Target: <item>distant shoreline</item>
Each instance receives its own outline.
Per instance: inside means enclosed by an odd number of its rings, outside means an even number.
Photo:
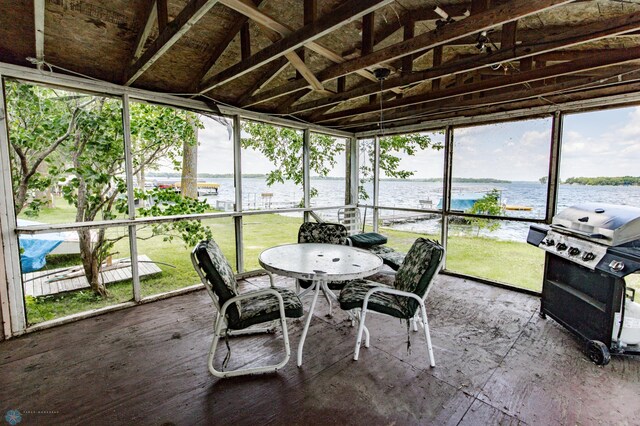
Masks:
[[[574,177],[566,179],[563,183],[566,184],[576,184],[592,186],[640,186],[640,177],[626,176],[621,177]]]
[[[452,182],[467,183],[512,183],[512,181],[487,178],[453,178]],[[173,172],[161,173],[163,172],[151,172],[146,174],[146,178],[181,178],[181,173]],[[401,181],[424,182],[442,182],[442,178],[414,178],[412,179],[382,178],[381,181]],[[221,174],[199,173],[197,175],[198,178],[234,178],[233,174]],[[345,177],[324,177],[312,176],[312,179],[325,180],[343,180]],[[266,178],[266,174],[243,174],[242,178]]]

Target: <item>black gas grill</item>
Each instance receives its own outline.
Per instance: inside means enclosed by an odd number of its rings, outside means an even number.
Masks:
[[[531,225],[527,242],[546,251],[541,306],[541,316],[547,315],[587,341],[586,349],[589,357],[598,364],[604,365],[609,362],[610,353],[640,354],[640,305],[634,302],[634,291],[626,287],[625,277],[640,270],[640,208],[596,203],[586,203],[565,209],[554,217],[550,227]]]

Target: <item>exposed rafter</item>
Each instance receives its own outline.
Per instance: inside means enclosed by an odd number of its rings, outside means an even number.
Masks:
[[[410,125],[427,121],[435,121],[464,116],[471,117],[484,115],[498,112],[527,109],[545,105],[556,108],[563,103],[581,101],[590,99],[636,92],[640,90],[640,72],[619,77],[613,73],[607,77],[577,78],[572,81],[529,88],[492,95],[477,99],[462,101],[450,101],[445,103],[417,108],[412,107],[406,111],[385,115],[385,129],[389,130],[398,127]],[[371,121],[363,120],[358,122],[353,122],[341,127],[350,131],[360,131],[370,128]]]
[[[144,16],[146,17],[144,21],[145,23],[142,29],[138,33],[134,47],[131,63],[135,62],[141,55],[145,45],[153,28],[153,26],[156,21],[158,16],[157,11],[156,0],[152,0],[148,2],[146,11]]]
[[[452,74],[457,74],[505,62],[513,61],[572,46],[635,30],[640,27],[640,12],[627,15],[620,16],[595,23],[588,27],[571,27],[563,33],[538,38],[535,42],[518,45],[514,48],[507,49],[494,52],[489,55],[479,55],[475,57],[468,57],[448,62],[420,72],[416,72],[408,76],[401,76],[385,81],[385,88],[400,87],[422,81],[435,79]],[[294,106],[288,113],[298,113],[360,97],[367,96],[380,90],[379,85],[367,85],[367,86],[331,96],[320,100],[307,102]]]
[[[368,55],[340,64],[332,66],[318,74],[319,79],[323,82],[375,65],[391,61],[406,55],[445,44],[450,41],[468,36],[504,23],[564,4],[569,3],[571,0],[514,0],[506,5],[502,5],[477,14],[473,18],[473,20],[467,19],[451,23],[438,30],[421,34],[409,40],[398,43],[376,51]],[[295,81],[261,94],[252,100],[253,104],[276,98],[306,88],[304,82]]]
[[[393,1],[394,0],[350,0],[334,10],[332,14],[309,25],[305,26],[279,41],[257,53],[245,61],[230,67],[206,81],[200,89],[201,94],[241,76],[265,64],[299,48],[323,36],[345,24]]]
[[[215,44],[215,48],[193,81],[191,85],[193,92],[197,89],[198,85],[202,82],[204,77],[211,71],[219,59],[242,29],[243,25],[248,21],[248,17],[244,15],[240,15],[226,33],[224,39],[220,42]],[[263,0],[257,0],[253,2],[257,8],[261,4]]]
[[[136,62],[126,70],[125,85],[130,85],[134,82],[187,32],[200,19],[219,1],[217,0],[191,0],[172,22],[168,24],[164,31],[161,32],[158,37]]]
[[[381,109],[388,110],[442,100],[468,94],[508,87],[559,76],[589,70],[597,69],[640,59],[640,47],[628,49],[610,50],[606,56],[589,56],[572,61],[524,72],[463,85],[389,101],[385,102],[383,106],[375,105],[368,105],[325,115],[317,122],[329,122],[359,116],[363,114],[377,112]]]

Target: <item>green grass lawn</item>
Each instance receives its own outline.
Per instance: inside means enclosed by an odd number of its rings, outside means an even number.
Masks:
[[[519,287],[540,291],[542,279],[544,252],[523,242],[501,241],[489,238],[470,236],[451,236],[448,241],[447,270],[496,281]],[[159,266],[163,273],[141,279],[141,290],[143,297],[186,287],[200,282],[190,262],[191,247],[186,247],[181,240],[164,241],[162,236],[151,237],[150,228],[140,228],[137,233],[138,253],[146,255]],[[27,298],[28,322],[32,324],[88,310],[132,300],[132,285],[130,280],[108,285],[109,298],[96,297],[89,289],[50,296]],[[258,256],[263,249],[280,244],[295,242],[302,218],[269,214],[246,216],[243,220],[244,256],[245,270],[259,269]],[[213,236],[235,269],[235,235],[233,217],[203,220],[212,231]],[[406,251],[417,237],[422,236],[436,239],[440,237],[384,228],[380,231],[389,238],[388,245],[400,251]],[[58,201],[56,208],[46,210],[35,220],[47,223],[58,223],[73,220],[75,209]],[[124,236],[114,245],[115,258],[129,257],[129,244],[124,227],[108,230],[112,236]],[[81,264],[79,255],[47,256],[47,269],[51,269]],[[640,279],[633,277],[630,281],[634,287],[640,289]]]

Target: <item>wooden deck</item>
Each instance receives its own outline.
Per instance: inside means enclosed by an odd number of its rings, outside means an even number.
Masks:
[[[370,349],[362,349],[359,362],[351,360],[356,331],[339,311],[333,318],[325,318],[327,306],[321,298],[307,338],[302,369],[296,367],[294,353],[288,365],[277,374],[221,380],[208,375],[206,364],[213,314],[208,295],[203,291],[123,310],[32,334],[0,343],[0,410],[18,409],[23,415],[23,424],[148,424],[163,425],[224,424],[432,424],[467,425],[514,424],[547,425],[640,424],[640,357],[614,357],[607,367],[596,367],[581,354],[581,343],[552,320],[543,320],[537,315],[538,298],[442,275],[427,299],[437,366],[429,369],[423,336],[411,332],[411,353],[407,352],[407,329],[401,322],[372,314],[367,322],[372,333]],[[231,339],[231,364],[236,365],[271,361],[280,354],[281,335],[238,337]],[[293,353],[303,325],[299,319],[289,321]],[[266,279],[257,278],[243,284],[247,288],[266,285]],[[220,345],[219,362],[226,353],[225,345]]]
[[[85,275],[71,277],[67,279],[55,279],[57,275],[67,272],[69,268],[60,268],[51,270],[43,270],[25,274],[23,282],[25,294],[31,296],[41,296],[61,293],[68,291],[78,290],[90,287]],[[101,274],[105,284],[109,284],[124,281],[132,278],[132,274],[130,264],[123,264],[122,267],[105,271]],[[138,256],[139,277],[144,277],[162,272],[162,270],[145,255]]]

